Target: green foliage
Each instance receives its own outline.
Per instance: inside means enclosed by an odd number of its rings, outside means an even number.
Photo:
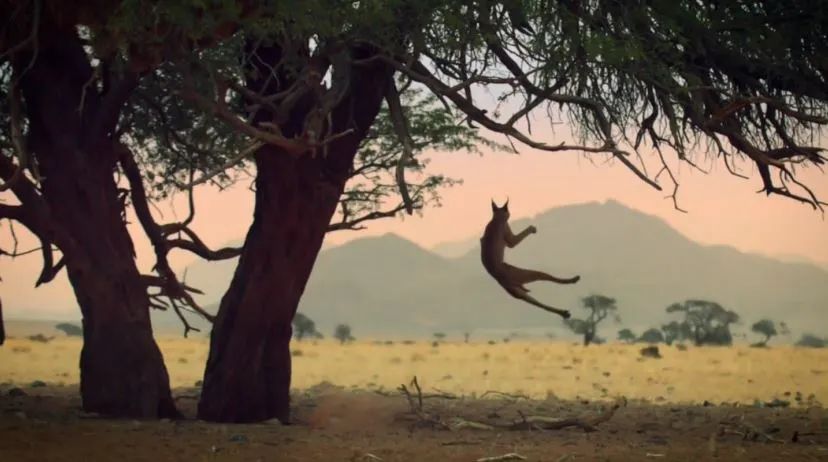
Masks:
[[[671,321],[670,323],[663,325],[661,329],[664,334],[664,340],[667,345],[672,345],[673,342],[678,341],[684,341],[690,339],[692,336],[692,331],[688,323],[684,322]]]
[[[651,328],[642,333],[642,334],[637,341],[644,343],[659,343],[666,342],[661,330],[655,328]]]
[[[305,315],[301,313],[297,312],[294,317],[292,323],[295,338],[299,341],[305,338],[313,338],[320,339],[324,337],[316,328],[315,322]]]
[[[828,344],[828,339],[824,339],[815,335],[811,334],[803,334],[799,341],[796,344],[796,346],[814,348],[825,348]]]
[[[433,335],[434,338],[438,341],[442,341],[446,338],[446,334],[442,332],[435,332]]]
[[[780,323],[780,327],[778,331],[775,322],[769,319],[763,319],[758,321],[751,326],[751,331],[763,336],[764,338],[754,345],[763,347],[767,345],[771,338],[780,334],[788,334],[789,332],[785,323],[784,322]]]
[[[83,336],[83,331],[82,327],[75,324],[67,323],[60,323],[55,326],[55,329],[59,330],[63,332],[68,336],[79,336],[77,337]]]
[[[717,303],[712,301],[690,299],[682,303],[674,303],[666,308],[667,313],[684,313],[683,325],[678,326],[676,332],[671,332],[666,336],[671,337],[674,333],[682,337],[692,339],[696,345],[732,345],[732,335],[730,331],[730,325],[739,322],[739,315],[733,311],[727,310]]]
[[[595,344],[597,325],[612,313],[616,322],[620,322],[620,319],[616,313],[617,308],[615,299],[601,295],[595,294],[582,298],[582,307],[590,312],[586,319],[571,318],[564,321],[570,330],[579,335],[583,335],[583,341],[584,347],[594,342]]]
[[[346,324],[338,324],[335,328],[333,335],[336,339],[340,341],[340,344],[344,344],[348,342],[354,341],[355,339],[352,335],[351,327]]]
[[[625,328],[618,331],[617,338],[619,340],[626,343],[631,343],[636,340],[636,336],[629,328]]]

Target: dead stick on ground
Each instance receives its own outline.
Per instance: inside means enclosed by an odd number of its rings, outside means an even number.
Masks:
[[[570,427],[577,427],[587,432],[598,431],[597,426],[611,419],[619,408],[626,404],[626,399],[621,399],[605,410],[597,415],[568,418],[562,418],[539,415],[532,415],[526,416],[521,414],[519,419],[510,423],[489,423],[470,420],[457,416],[445,421],[438,416],[430,414],[424,411],[422,390],[415,375],[411,383],[416,393],[416,399],[405,385],[400,385],[399,390],[407,399],[411,413],[415,415],[419,421],[433,427],[438,427],[454,431],[462,429],[489,430],[502,429],[514,431],[531,430],[558,430]]]
[[[525,460],[527,458],[517,453],[508,453],[500,456],[485,457],[477,459],[476,462],[497,462],[519,460]]]

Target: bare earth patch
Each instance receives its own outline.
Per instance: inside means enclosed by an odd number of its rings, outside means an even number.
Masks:
[[[286,426],[273,423],[253,425],[210,424],[190,419],[176,422],[147,422],[101,419],[80,413],[76,387],[44,387],[25,390],[27,396],[9,397],[6,389],[0,401],[0,459],[6,461],[72,461],[83,460],[154,461],[420,461],[475,461],[481,458],[515,453],[532,461],[597,460],[608,461],[653,460],[688,461],[717,460],[828,460],[828,412],[820,408],[777,408],[677,406],[629,403],[592,433],[575,428],[552,431],[461,430],[451,431],[424,427],[408,416],[408,406],[402,396],[384,396],[373,392],[347,391],[325,386],[295,396],[296,425]],[[423,406],[447,417],[457,415],[482,421],[518,420],[520,415],[541,414],[561,417],[598,412],[604,403],[588,403],[551,400],[495,399],[454,399],[428,398]],[[194,400],[185,398],[178,401],[190,416],[194,415]],[[190,396],[194,390],[177,390],[178,395]],[[761,434],[751,434],[748,428],[757,429]]]

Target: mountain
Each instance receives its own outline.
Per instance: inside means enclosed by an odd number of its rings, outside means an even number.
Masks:
[[[566,286],[540,282],[530,286],[535,297],[552,305],[569,309],[577,317],[582,313],[578,299],[591,293],[601,293],[617,299],[623,326],[639,331],[670,319],[663,309],[669,304],[689,298],[711,299],[741,314],[744,320],[738,330],[747,332],[754,321],[766,317],[786,322],[794,331],[828,332],[828,272],[812,264],[788,263],[722,246],[704,246],[685,238],[658,217],[647,215],[613,201],[558,207],[532,218],[512,221],[515,232],[532,223],[539,232],[507,252],[507,260],[514,265],[544,270],[559,276],[582,275],[579,284]],[[299,308],[315,321],[323,333],[331,332],[338,322],[350,323],[356,335],[376,337],[424,336],[440,330],[456,336],[467,330],[475,335],[501,336],[513,332],[537,334],[564,332],[561,319],[508,296],[483,270],[479,260],[479,237],[452,244],[457,249],[472,249],[453,259],[441,256],[391,233],[378,237],[366,237],[321,252]],[[231,279],[235,261],[219,263],[198,263],[188,268],[188,282],[207,291],[204,302],[216,303]],[[603,336],[611,338],[620,327],[607,322],[601,329]]]

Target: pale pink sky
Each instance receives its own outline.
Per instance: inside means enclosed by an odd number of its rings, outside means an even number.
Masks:
[[[329,234],[326,245],[339,244],[355,238],[394,232],[427,248],[439,243],[479,236],[490,216],[489,197],[501,202],[508,194],[513,218],[531,216],[550,208],[569,204],[613,199],[643,212],[659,216],[689,238],[704,244],[726,244],[743,251],[772,255],[794,255],[824,263],[828,262],[828,224],[821,214],[802,204],[779,197],[756,194],[761,185],[754,171],[747,162],[741,162],[742,172],[752,177],[749,181],[730,176],[721,164],[701,163],[712,171],[707,176],[684,166],[676,172],[681,184],[679,195],[680,205],[690,213],[676,211],[665,193],[651,189],[618,163],[604,164],[599,159],[594,164],[577,153],[547,153],[523,149],[521,155],[497,153],[480,156],[461,153],[435,153],[428,170],[464,180],[465,184],[443,191],[443,208],[425,210],[424,217],[410,216],[367,223],[369,229],[358,232],[343,231]],[[6,316],[16,318],[61,315],[77,318],[74,299],[64,273],[48,287],[32,288],[39,270],[40,259],[36,254],[14,260],[0,258],[0,295]],[[253,197],[245,182],[221,193],[207,186],[197,189],[198,212],[194,227],[211,247],[243,238],[252,218]],[[153,263],[152,251],[136,223],[129,227],[136,242],[139,267],[148,272]],[[800,175],[822,199],[828,198],[828,182],[823,174],[812,168]],[[194,259],[180,251],[172,256],[171,262],[179,270]],[[174,201],[179,217],[186,213],[183,196]],[[10,246],[8,230],[5,225],[0,238],[4,248]],[[160,207],[167,211],[164,222],[172,219],[169,203]],[[21,247],[33,246],[31,239],[23,237]]]

